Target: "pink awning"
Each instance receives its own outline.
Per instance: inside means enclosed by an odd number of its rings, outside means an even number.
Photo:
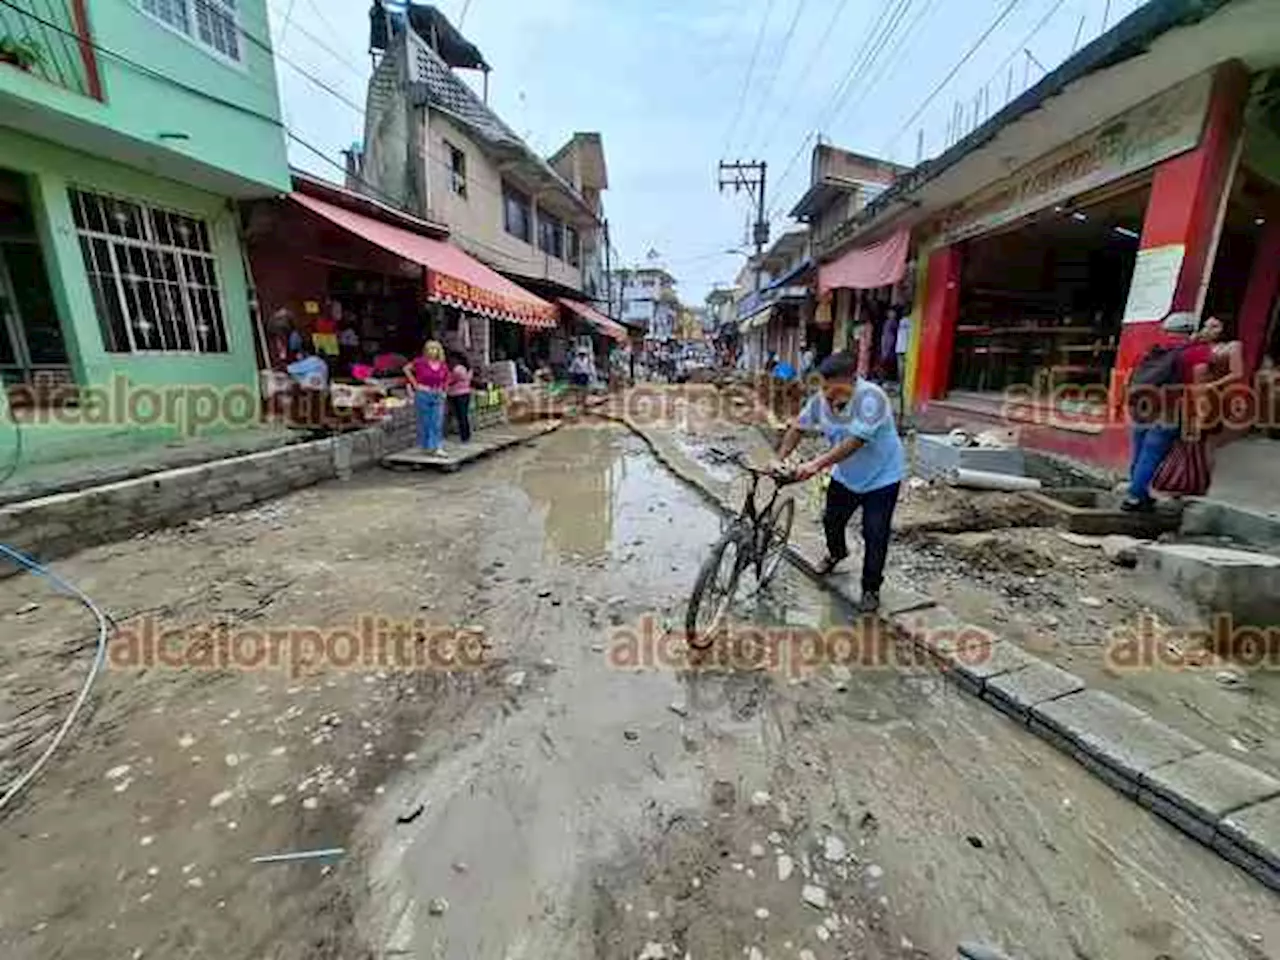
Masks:
[[[564,297],[558,297],[559,303],[577,315],[600,333],[624,344],[629,340],[626,328],[605,316],[583,302]]]
[[[403,258],[426,268],[426,299],[451,305],[472,313],[542,329],[553,329],[557,323],[557,310],[553,305],[529,292],[449,243],[411,232],[295,191],[290,196],[293,201],[350,233]]]
[[[869,289],[895,284],[904,277],[909,244],[909,229],[903,228],[880,242],[850,250],[834,261],[820,265],[818,277],[818,291],[820,297],[835,289],[845,288],[856,289]]]

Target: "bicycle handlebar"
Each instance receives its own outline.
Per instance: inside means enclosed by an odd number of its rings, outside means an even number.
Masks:
[[[735,452],[729,456],[728,460],[746,472],[758,477],[768,476],[781,486],[798,482],[797,478],[773,465],[762,467],[749,463],[744,452]]]

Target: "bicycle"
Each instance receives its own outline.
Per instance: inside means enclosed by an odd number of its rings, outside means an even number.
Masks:
[[[757,590],[764,589],[777,571],[789,539],[794,518],[795,506],[793,499],[778,499],[782,487],[797,482],[797,478],[772,468],[760,468],[747,463],[742,453],[726,458],[750,475],[751,482],[738,515],[731,521],[703,564],[694,585],[686,615],[686,640],[693,649],[704,650],[713,644],[715,635],[734,600],[743,572],[752,566],[755,570]],[[775,482],[773,493],[763,510],[757,506],[757,494],[761,480],[767,476]]]

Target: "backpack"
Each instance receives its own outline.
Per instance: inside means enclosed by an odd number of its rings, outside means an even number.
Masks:
[[[1148,399],[1143,397],[1156,389],[1184,384],[1183,354],[1189,343],[1172,347],[1160,345],[1153,346],[1136,365],[1128,381],[1127,401],[1131,418],[1144,420],[1149,419],[1154,411]],[[1140,398],[1144,402],[1139,405]]]

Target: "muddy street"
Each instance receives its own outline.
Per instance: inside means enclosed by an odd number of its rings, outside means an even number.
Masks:
[[[645,641],[682,621],[686,596],[721,519],[620,427],[579,423],[453,475],[369,472],[241,512],[82,553],[56,566],[137,634],[146,621],[197,636],[213,622],[234,629],[347,629],[367,617],[465,630],[483,654],[463,667],[400,671],[321,661],[256,670],[113,661],[96,690],[94,707],[42,777],[5,818],[0,836],[0,950],[6,957],[441,958],[951,958],[957,940],[980,939],[1036,960],[1258,960],[1280,953],[1275,895],[1089,775],[1084,769],[915,661],[860,671],[784,654],[777,668],[701,670]],[[0,581],[0,673],[17,695],[0,716],[22,762],[65,706],[87,658],[84,612],[29,576]],[[737,623],[807,632],[850,623],[853,613],[787,566],[767,594],[742,601]],[[282,864],[253,863],[255,855],[343,847],[341,856]]]

